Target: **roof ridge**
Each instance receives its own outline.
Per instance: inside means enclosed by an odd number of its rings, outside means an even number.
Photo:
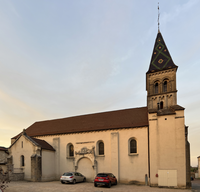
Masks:
[[[66,117],[53,119],[38,121],[37,121],[34,123],[32,125],[36,123],[46,122],[49,121],[60,120],[64,120],[70,118],[74,118],[87,116],[91,115],[102,114],[116,112],[120,111],[124,111],[134,109],[138,109],[147,108],[147,106],[143,106],[145,107],[140,107],[132,108],[122,109],[110,111],[101,112],[87,113],[89,114],[78,115]]]
[[[33,124],[26,129],[27,134],[32,137],[37,136],[52,135],[61,134],[76,133],[81,132],[100,131],[105,130],[120,129],[130,127],[134,128],[135,127],[144,127],[149,125],[148,118],[148,109],[145,105],[145,107],[132,108],[113,111],[97,113],[78,116],[64,118],[37,122]]]

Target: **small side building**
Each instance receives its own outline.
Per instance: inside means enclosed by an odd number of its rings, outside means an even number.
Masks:
[[[14,174],[17,173],[24,173],[24,178],[25,180],[34,181],[44,181],[55,180],[54,167],[55,161],[54,163],[55,155],[55,149],[49,144],[46,141],[28,136],[24,130],[13,143],[9,148],[9,152],[10,154],[8,158],[9,161],[8,166],[12,167],[12,171]],[[14,157],[16,158],[11,158]]]

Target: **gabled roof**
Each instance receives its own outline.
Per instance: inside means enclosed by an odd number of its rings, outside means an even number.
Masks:
[[[18,141],[21,136],[23,136],[27,139],[34,145],[40,147],[41,147],[41,149],[49,150],[54,151],[56,150],[48,143],[44,140],[37,139],[29,136],[26,134],[25,130],[19,135],[18,135],[17,139],[15,141],[9,148],[10,148]]]
[[[31,137],[32,139],[33,140],[43,149],[54,151],[56,150],[48,143],[44,140],[38,139]]]
[[[95,131],[107,130],[123,128],[130,128],[148,126],[148,112],[147,107],[142,107],[140,108],[134,108],[122,110],[113,111],[100,113],[84,115],[60,119],[50,120],[38,122],[35,123],[26,129],[26,132],[30,137],[49,135],[64,134],[84,132]]]
[[[0,146],[0,151],[8,151],[8,148],[7,148]]]
[[[171,57],[166,45],[162,36],[160,32],[158,32],[155,42],[155,43],[152,55],[150,64],[149,69],[147,73],[150,73],[162,70],[164,70],[172,68],[177,68],[179,67],[175,65]]]
[[[0,147],[0,151],[4,151],[5,153],[9,154],[8,150],[9,149],[1,146]]]

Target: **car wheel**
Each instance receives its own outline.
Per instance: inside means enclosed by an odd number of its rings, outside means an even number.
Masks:
[[[66,182],[62,181],[60,182],[63,184]]]
[[[84,177],[83,182],[86,182],[86,178],[85,179]]]
[[[112,187],[111,186],[111,181],[108,185],[108,188]]]
[[[94,186],[97,187],[97,185],[98,184],[94,183]]]
[[[116,178],[115,185],[117,185],[117,180]]]
[[[76,180],[74,178],[73,183],[74,184],[76,184]]]

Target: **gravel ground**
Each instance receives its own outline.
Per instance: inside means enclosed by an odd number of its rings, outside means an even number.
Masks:
[[[145,191],[146,192],[174,192],[191,192],[191,191],[195,192],[198,190],[198,183],[194,185],[197,187],[197,188],[193,190],[185,189],[171,189],[152,187],[147,186],[127,185],[123,184],[119,184],[110,188],[100,187],[94,187],[93,183],[78,183],[74,185],[75,184],[62,184],[58,181],[46,182],[35,182],[19,181],[15,182],[13,180],[10,184],[9,182],[9,187],[4,191],[7,192],[105,192],[109,191],[122,192],[130,192],[134,191],[139,192]],[[199,188],[200,190],[200,186],[199,184]]]
[[[196,180],[192,181],[192,192],[200,192],[200,179],[194,179]]]

